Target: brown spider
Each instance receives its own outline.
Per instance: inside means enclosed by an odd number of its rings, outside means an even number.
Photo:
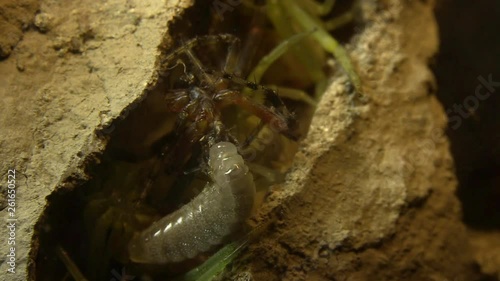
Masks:
[[[244,79],[232,74],[237,63],[239,41],[235,36],[228,34],[220,34],[218,35],[209,35],[195,38],[187,42],[167,56],[165,61],[168,69],[168,63],[178,59],[172,69],[180,65],[183,67],[183,74],[180,80],[181,88],[174,89],[167,92],[165,99],[170,112],[177,113],[176,128],[177,140],[174,148],[166,152],[168,162],[182,167],[183,163],[190,157],[190,152],[196,143],[200,143],[204,151],[208,151],[208,147],[217,142],[228,141],[238,144],[238,140],[231,134],[222,121],[222,110],[231,105],[238,106],[247,112],[256,116],[260,119],[260,123],[248,139],[252,139],[255,134],[267,124],[274,132],[279,133],[293,140],[298,139],[290,132],[293,121],[292,115],[287,109],[275,91]],[[225,62],[221,71],[206,68],[200,58],[194,54],[193,48],[205,47],[218,42],[223,42],[229,45]],[[264,103],[260,103],[254,100],[251,95],[245,94],[244,89],[263,92],[265,97]],[[188,67],[193,72],[188,72]]]

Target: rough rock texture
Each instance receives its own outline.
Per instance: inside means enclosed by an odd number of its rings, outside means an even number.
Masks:
[[[275,188],[261,212],[260,220],[272,220],[271,226],[249,248],[233,275],[262,280],[478,280],[464,227],[460,221],[460,205],[454,194],[456,183],[447,141],[443,134],[446,121],[443,109],[434,97],[435,81],[426,64],[438,49],[437,28],[433,15],[433,1],[362,0],[362,7],[365,26],[349,49],[364,84],[362,96],[348,96],[345,77],[335,80],[320,103],[308,136],[303,142],[293,170],[288,176],[287,183]],[[94,135],[96,128],[103,128],[139,97],[155,78],[154,65],[167,23],[178,11],[176,7],[186,6],[192,1],[128,1],[116,0],[101,2],[87,0],[78,2],[41,1],[38,14],[31,1],[20,17],[13,11],[16,1],[3,0],[0,4],[1,19],[0,26],[7,24],[9,37],[1,36],[0,55],[9,57],[0,63],[1,129],[0,144],[2,192],[6,193],[7,169],[17,169],[16,217],[16,274],[9,275],[9,280],[25,280],[33,228],[45,205],[45,197],[70,174],[79,174],[85,158],[90,154],[103,149],[104,143]],[[0,238],[0,271],[6,272],[8,245]],[[0,217],[3,221],[9,216],[6,201],[2,201]],[[0,228],[1,237],[8,237],[8,228]],[[35,25],[28,29],[30,21]],[[488,258],[478,255],[479,260]]]
[[[419,1],[361,1],[367,25],[351,47],[351,54],[360,71],[364,87],[364,96],[359,100],[346,94],[343,80],[335,80],[319,105],[308,136],[302,143],[302,148],[295,161],[296,168],[289,176],[286,184],[276,189],[271,200],[276,208],[269,212],[275,221],[268,231],[251,246],[248,256],[237,271],[246,270],[243,280],[251,276],[257,280],[473,280],[477,278],[464,226],[460,223],[460,205],[454,193],[457,182],[453,174],[453,165],[444,131],[446,120],[443,110],[434,95],[436,84],[427,62],[436,54],[438,46],[437,26],[433,14],[433,4]]]
[[[32,22],[35,14],[39,8],[39,3],[35,0],[21,0],[19,1],[3,0],[0,3],[0,59],[9,56],[12,50],[21,39],[23,35],[23,30],[26,30]]]
[[[16,213],[16,273],[9,276],[9,280],[26,280],[26,267],[34,225],[44,208],[46,196],[70,173],[77,173],[82,161],[88,154],[102,149],[102,143],[94,134],[95,129],[104,126],[119,115],[125,107],[141,96],[148,84],[155,79],[155,62],[159,52],[158,48],[164,37],[168,20],[174,16],[180,4],[186,6],[189,1],[165,3],[161,1],[126,1],[117,0],[104,2],[86,1],[42,1],[35,22],[36,26],[27,30],[9,58],[0,63],[1,104],[0,126],[2,133],[0,137],[0,154],[3,160],[0,166],[2,192],[6,194],[7,169],[17,169]],[[11,16],[9,22],[28,22],[34,19],[26,19],[32,12],[6,11],[16,5],[17,1],[2,1],[0,11]],[[4,274],[10,266],[6,262],[8,228],[2,227],[0,231],[1,243],[0,271]],[[0,217],[4,222],[8,215],[5,201],[2,201]],[[19,29],[12,31],[4,30],[14,36]],[[15,45],[13,40],[7,44]]]

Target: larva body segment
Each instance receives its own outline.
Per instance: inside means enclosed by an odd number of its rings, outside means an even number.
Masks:
[[[255,194],[255,187],[253,178],[242,158],[238,153],[234,144],[227,142],[220,142],[210,147],[209,158],[210,175],[213,182],[206,185],[203,191],[189,203],[185,205],[175,212],[164,217],[137,235],[133,237],[129,244],[129,254],[132,261],[137,263],[160,264],[178,262],[194,257],[222,243],[237,227],[243,221],[248,218],[252,210]]]

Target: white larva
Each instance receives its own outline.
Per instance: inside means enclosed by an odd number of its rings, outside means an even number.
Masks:
[[[148,228],[133,237],[129,244],[129,256],[132,261],[138,263],[159,264],[179,262],[191,258],[209,250],[214,246],[223,243],[234,231],[240,224],[250,216],[255,198],[255,185],[252,176],[244,162],[243,158],[239,155],[234,144],[227,142],[220,142],[210,147],[209,156],[210,175],[213,182],[206,185],[203,191],[189,203],[179,209],[156,222]]]

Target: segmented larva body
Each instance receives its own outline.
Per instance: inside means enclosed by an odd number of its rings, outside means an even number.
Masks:
[[[148,228],[133,237],[129,244],[129,252],[130,258],[133,262],[155,264],[179,262],[209,250],[214,246],[223,243],[239,224],[250,216],[254,202],[255,192],[255,185],[252,176],[244,162],[243,158],[239,155],[234,144],[227,142],[219,142],[211,147],[209,153],[209,161],[210,175],[213,182],[208,184],[201,193],[190,202],[179,209],[156,222]]]

